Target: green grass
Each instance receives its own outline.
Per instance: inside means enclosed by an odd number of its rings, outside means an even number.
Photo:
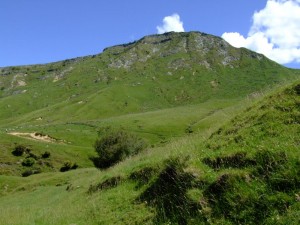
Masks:
[[[299,194],[299,105],[300,101],[297,86],[300,82],[290,83],[299,76],[299,71],[285,68],[260,55],[244,49],[234,49],[220,39],[209,35],[192,32],[150,36],[131,44],[109,48],[99,55],[43,65],[6,68],[0,69],[0,214],[0,224],[197,224],[299,224]],[[147,140],[149,148],[137,155],[127,159],[106,170],[101,171],[94,168],[88,157],[96,154],[93,148],[98,130],[108,126],[125,129]],[[27,155],[16,157],[10,152],[19,144],[29,147],[37,157],[46,151],[51,153],[48,159],[38,159],[32,167],[25,167],[21,165]],[[50,143],[9,135],[8,132],[36,132],[48,135],[56,140]],[[68,161],[78,164],[79,169],[62,173],[57,171]],[[39,169],[42,173],[20,178],[21,173],[30,168]],[[224,66],[224,59],[229,56],[236,58]],[[18,86],[22,81],[26,82],[26,86]]]
[[[17,137],[7,134],[4,128],[0,134],[2,138],[2,145],[5,150],[1,155],[2,161],[9,166],[0,169],[3,174],[10,174],[10,168],[12,174],[20,174],[24,168],[16,163],[25,157],[14,157],[11,153],[16,143],[30,147],[35,154],[40,155],[46,151],[50,152],[51,156],[48,160],[53,166],[58,171],[65,161],[75,162],[81,167],[86,167],[92,165],[89,159],[90,156],[95,154],[93,147],[95,141],[97,137],[97,131],[102,127],[110,126],[117,128],[121,128],[137,134],[138,136],[143,138],[148,142],[149,146],[162,146],[171,141],[175,140],[176,138],[188,135],[187,128],[189,127],[195,133],[202,133],[211,130],[220,125],[230,118],[232,113],[241,110],[244,106],[237,106],[239,101],[212,101],[205,103],[196,105],[177,107],[150,112],[120,116],[110,118],[102,120],[91,120],[84,122],[61,123],[45,125],[29,126],[24,125],[10,128],[7,132],[38,132],[46,134],[64,141],[55,143],[46,143],[34,140],[28,140],[22,137]],[[52,171],[52,168],[41,168],[45,171]]]
[[[182,168],[185,173],[192,174],[193,184],[187,193],[188,198],[199,203],[200,211],[187,216],[186,221],[190,224],[229,224],[244,223],[251,224],[262,222],[269,224],[287,224],[297,224],[299,217],[299,202],[296,197],[299,193],[299,179],[298,122],[289,120],[299,114],[299,95],[295,94],[294,86],[279,91],[252,105],[220,129],[214,129],[213,135],[208,131],[183,137],[173,141],[163,146],[147,150],[136,156],[126,160],[107,170],[101,171],[94,169],[81,169],[65,173],[45,173],[24,178],[1,176],[1,209],[1,224],[64,224],[68,223],[85,224],[153,224],[157,217],[157,207],[138,200],[143,193],[154,184],[160,172],[164,171],[165,160],[178,157],[182,159],[188,155],[187,165]],[[137,181],[130,178],[131,174],[140,171],[144,168],[154,168],[154,172],[145,183],[137,186]],[[96,192],[88,193],[90,186],[100,184],[114,177],[120,177],[120,183]],[[223,159],[217,169],[204,162],[205,157],[211,160],[218,158]],[[166,213],[164,217],[160,218],[160,222],[175,221]],[[251,164],[241,164],[243,158],[250,160]],[[237,152],[245,152],[243,156],[233,158]]]

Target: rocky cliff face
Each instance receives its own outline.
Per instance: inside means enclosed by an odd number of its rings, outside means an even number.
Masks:
[[[182,59],[189,55],[188,60],[194,63],[201,65],[209,70],[216,65],[221,65],[233,68],[238,66],[237,63],[243,57],[244,49],[238,49],[234,48],[222,38],[199,32],[179,33],[171,32],[160,35],[155,35],[147,36],[135,42],[123,45],[114,46],[104,50],[104,54],[112,55],[109,66],[115,68],[129,68],[137,62],[145,63],[150,59],[177,56]],[[254,59],[260,60],[264,58],[263,55],[247,50],[247,57]],[[172,64],[190,64],[186,59],[184,63],[177,60]]]

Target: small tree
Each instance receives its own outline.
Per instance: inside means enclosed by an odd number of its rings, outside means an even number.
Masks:
[[[94,145],[95,150],[99,157],[90,157],[94,164],[98,168],[107,168],[122,160],[131,155],[135,155],[146,147],[146,145],[144,141],[136,136],[122,130],[115,130],[107,129],[107,133],[106,133],[97,140]]]

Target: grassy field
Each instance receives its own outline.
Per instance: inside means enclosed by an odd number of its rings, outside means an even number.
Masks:
[[[206,103],[195,105],[177,107],[149,112],[114,117],[100,120],[91,120],[83,122],[62,123],[43,125],[25,125],[7,128],[3,128],[0,134],[4,151],[1,156],[2,162],[6,162],[7,167],[1,167],[1,173],[7,175],[11,174],[18,175],[23,172],[25,168],[18,162],[22,161],[24,157],[14,157],[11,153],[16,144],[20,144],[25,146],[29,146],[35,154],[40,155],[46,151],[50,152],[51,156],[47,161],[51,163],[54,168],[44,167],[40,167],[44,171],[54,171],[62,166],[65,161],[75,162],[81,167],[88,167],[92,166],[89,156],[94,155],[93,145],[97,137],[97,131],[108,126],[117,128],[121,128],[134,133],[145,139],[150,147],[161,146],[176,139],[176,138],[188,135],[190,133],[203,133],[214,129],[222,124],[231,117],[232,113],[241,110],[244,106],[237,100],[229,101],[211,101]],[[28,135],[24,136],[15,136],[8,134],[16,131],[20,133],[43,133],[58,139],[58,141],[46,142],[33,139]],[[11,167],[14,170],[10,171]]]
[[[268,95],[245,109],[234,118],[227,116],[227,123],[217,130],[218,124],[208,130],[176,139],[162,146],[149,149],[134,157],[128,159],[107,170],[101,171],[93,168],[76,170],[64,173],[43,173],[25,178],[6,176],[1,176],[1,224],[136,224],[173,223],[183,224],[182,220],[190,224],[230,224],[243,223],[252,224],[260,222],[267,224],[299,224],[299,184],[300,180],[299,161],[299,94],[295,91],[300,84],[297,84]],[[178,217],[172,214],[184,210],[175,208],[170,212],[158,207],[166,207],[164,202],[157,205],[155,202],[140,201],[146,193],[153,189],[157,184],[163,185],[157,190],[163,191],[170,201],[176,206],[173,198],[177,196],[168,189],[164,189],[164,185],[169,185],[176,189],[176,185],[183,189],[186,196],[187,205],[189,201],[196,203],[197,211],[190,211]],[[181,182],[168,184],[167,179],[162,183],[158,182],[163,178],[162,174],[166,173],[166,168],[173,168],[176,172],[173,178]],[[179,203],[178,207],[182,207],[184,203]],[[165,161],[169,159],[171,163]]]
[[[300,98],[299,71],[285,68],[256,53],[243,49],[235,49],[219,38],[201,33],[192,32],[149,36],[130,44],[108,48],[102,54],[55,63],[22,67],[0,68],[0,224],[77,224],[292,224],[299,224],[300,212],[299,110]],[[144,139],[149,145],[145,150],[105,170],[96,169],[89,158],[96,154],[93,146],[99,131],[108,127],[124,130]],[[66,172],[58,172],[65,163],[76,164],[79,168]],[[11,153],[18,146],[25,146],[27,153],[17,157]],[[24,165],[28,157],[33,159],[34,165]],[[20,176],[29,171],[36,174],[26,177]]]
[[[188,33],[171,33],[160,35],[149,36],[130,44],[112,47],[97,55],[42,65],[0,68],[0,145],[2,149],[0,174],[12,174],[19,175],[25,169],[20,165],[22,158],[12,157],[11,152],[16,145],[25,145],[38,155],[46,151],[52,154],[46,167],[39,167],[43,171],[57,171],[67,161],[75,162],[81,167],[89,167],[92,163],[87,159],[93,152],[93,145],[97,136],[97,130],[106,126],[121,127],[146,139],[150,146],[158,146],[178,137],[182,137],[188,133],[206,131],[214,123],[223,124],[219,121],[226,121],[226,116],[240,107],[245,99],[255,98],[267,90],[296,78],[298,71],[285,68],[259,54],[243,49],[234,48],[220,38],[197,32]],[[30,138],[35,132],[51,138],[52,142],[39,142]],[[18,132],[19,136],[8,135]]]

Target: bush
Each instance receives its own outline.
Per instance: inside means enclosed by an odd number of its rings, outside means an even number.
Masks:
[[[33,158],[28,158],[24,159],[24,161],[22,163],[23,166],[30,167],[35,163],[35,159]]]
[[[75,163],[72,164],[71,162],[65,162],[63,166],[60,168],[60,172],[65,172],[71,170],[73,170],[78,168],[78,165]]]
[[[94,164],[98,168],[107,168],[122,160],[131,155],[134,155],[138,153],[146,147],[145,142],[134,135],[126,132],[122,130],[114,130],[108,129],[106,133],[95,142],[94,146],[95,150],[99,157],[90,157]]]
[[[22,173],[22,177],[27,177],[31,175],[40,173],[42,171],[38,170],[27,170]]]
[[[49,158],[51,154],[49,153],[51,152],[46,151],[42,154],[42,158]]]
[[[24,146],[22,145],[18,145],[16,146],[15,146],[14,150],[12,152],[13,155],[16,156],[22,156],[24,152],[30,151]]]
[[[31,170],[27,170],[22,173],[22,177],[27,177],[34,174],[35,173]]]
[[[29,154],[25,157],[28,158],[32,158],[36,160],[38,160],[40,157],[31,152],[26,153]]]
[[[294,89],[297,95],[300,95],[300,84],[299,84],[295,86]]]

